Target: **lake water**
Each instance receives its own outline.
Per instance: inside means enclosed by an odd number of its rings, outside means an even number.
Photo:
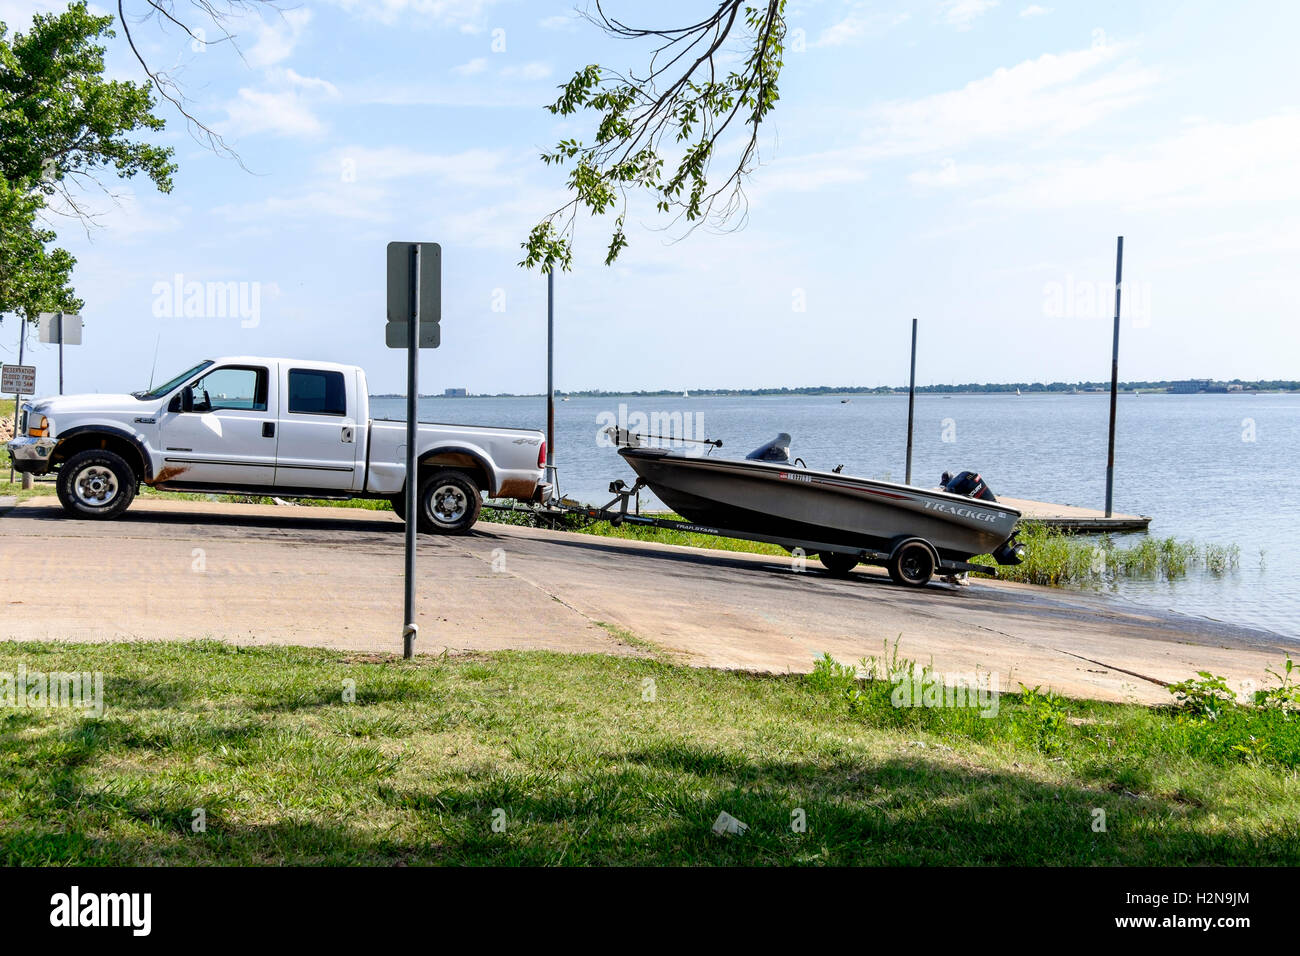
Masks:
[[[1138,603],[1261,628],[1300,639],[1300,471],[1300,395],[1121,395],[1119,399],[1114,509],[1153,516],[1150,534],[1240,547],[1240,567],[1219,576],[1195,569],[1178,582],[1125,581],[1117,593]],[[793,435],[792,452],[813,467],[829,469],[843,462],[847,473],[902,481],[905,472],[906,396],[812,396],[739,397],[574,398],[556,403],[556,461],[562,493],[582,501],[604,503],[611,478],[635,478],[613,449],[597,443],[600,426],[620,416],[681,414],[689,435],[723,439],[725,446],[714,455],[741,457],[782,430]],[[932,488],[944,470],[977,469],[997,494],[1099,508],[1104,507],[1108,394],[969,395],[917,396],[912,483]],[[434,398],[419,403],[422,420],[545,428],[545,401],[540,398]],[[375,417],[404,418],[404,399],[375,399]],[[643,495],[643,507],[657,504]]]

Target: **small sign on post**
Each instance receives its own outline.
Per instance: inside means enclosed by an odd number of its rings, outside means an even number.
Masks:
[[[54,312],[44,312],[39,314],[39,338],[42,343],[51,344],[57,343],[59,347],[59,394],[63,395],[63,345],[82,345],[82,323],[80,315],[74,313]]]
[[[45,344],[81,345],[83,325],[80,315],[72,313],[44,312],[39,314],[39,341]]]
[[[441,250],[438,243],[395,242],[387,245],[387,324],[385,332],[386,345],[391,348],[406,348],[408,353],[405,519],[405,588],[403,642],[404,658],[412,658],[417,631],[415,601],[416,537],[419,523],[417,473],[418,391],[418,356],[420,348],[437,348],[440,342],[441,286]]]
[[[36,366],[5,364],[0,372],[0,393],[18,396],[35,394],[36,384]]]

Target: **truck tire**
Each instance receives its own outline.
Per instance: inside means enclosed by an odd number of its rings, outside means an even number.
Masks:
[[[406,499],[405,490],[403,492],[393,496],[389,500],[392,508],[395,514],[404,521],[406,517],[405,511]]]
[[[446,469],[429,474],[421,481],[417,501],[419,507],[418,530],[427,533],[450,534],[463,534],[468,532],[476,522],[481,509],[482,501],[479,488],[467,474],[456,470]]]
[[[60,467],[56,481],[57,494],[61,504],[68,514],[80,518],[109,519],[116,518],[126,511],[136,495],[137,480],[129,464],[117,453],[103,449],[89,449],[74,454]]]

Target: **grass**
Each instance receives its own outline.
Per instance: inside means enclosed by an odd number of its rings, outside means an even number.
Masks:
[[[765,676],[681,667],[655,660],[517,652],[412,661],[299,648],[243,648],[207,642],[184,644],[0,644],[0,671],[103,671],[107,709],[97,718],[59,709],[0,709],[0,862],[7,864],[238,864],[1086,864],[1300,864],[1300,786],[1296,773],[1298,719],[1274,716],[1272,725],[1191,719],[1175,710],[1071,701],[1041,693],[1002,698],[997,717],[985,720],[963,710],[899,709],[889,704],[889,684],[863,681],[826,662],[810,676]],[[722,810],[750,826],[743,836],[718,837],[709,828]],[[1254,735],[1272,746],[1242,753],[1230,743]],[[798,810],[806,820],[806,833],[790,826]],[[207,828],[193,829],[200,808]]]
[[[1195,542],[1144,536],[1133,546],[1121,546],[1108,536],[1095,538],[1072,535],[1034,522],[1025,522],[1018,529],[1018,537],[1026,545],[1026,560],[1019,565],[1000,567],[998,576],[1003,579],[1049,586],[1073,586],[1092,587],[1111,586],[1123,579],[1152,578],[1171,581],[1184,577],[1194,567],[1212,574],[1220,575],[1239,567],[1239,547],[1210,544],[1199,546]],[[989,556],[978,556],[973,562],[993,566],[997,563]]]

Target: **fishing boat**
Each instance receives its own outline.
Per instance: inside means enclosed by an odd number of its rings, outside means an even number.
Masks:
[[[619,454],[662,502],[706,531],[721,534],[740,531],[746,537],[802,547],[834,573],[846,574],[861,561],[885,564],[894,582],[918,587],[927,584],[935,573],[988,572],[988,568],[968,563],[974,555],[991,554],[999,564],[1018,564],[1025,551],[1013,534],[1021,512],[998,501],[979,474],[968,471],[944,476],[942,487],[930,489],[843,474],[841,466],[829,471],[810,468],[799,458],[790,459],[791,436],[784,432],[740,460],[691,454],[675,449],[647,447],[625,432],[618,434]]]

